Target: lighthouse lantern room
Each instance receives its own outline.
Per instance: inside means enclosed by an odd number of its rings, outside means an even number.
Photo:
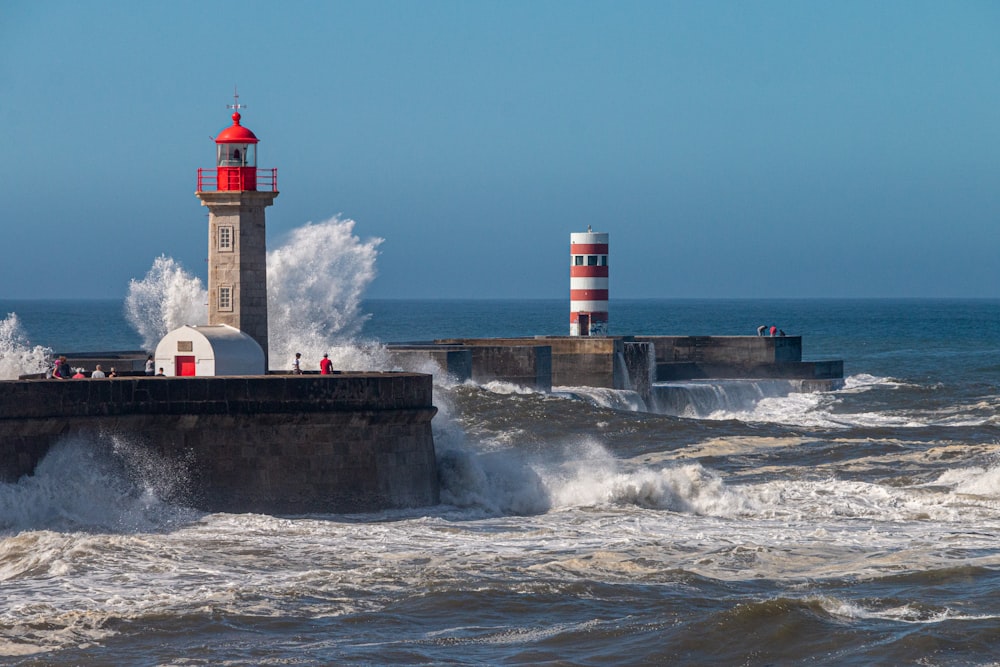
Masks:
[[[237,110],[232,115],[233,124],[222,131],[216,139],[217,149],[217,168],[218,190],[223,191],[257,190],[256,147],[258,140],[252,131],[240,125],[241,115]]]

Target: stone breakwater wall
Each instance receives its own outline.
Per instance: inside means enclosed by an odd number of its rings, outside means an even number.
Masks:
[[[418,368],[420,358],[433,360],[460,382],[469,379],[479,383],[501,380],[547,392],[554,386],[586,386],[634,390],[648,402],[652,397],[653,383],[702,379],[778,379],[801,380],[809,392],[836,389],[843,385],[843,360],[802,361],[802,338],[798,336],[773,337],[753,336],[537,336],[532,338],[440,339],[429,342],[391,344],[387,347],[401,367]]]
[[[434,413],[431,376],[414,373],[344,373],[333,375],[164,378],[155,377],[73,380],[0,381],[0,480],[11,482],[31,472],[53,445],[68,437],[107,441],[115,437],[153,454],[174,470],[181,469],[184,479],[171,500],[209,511],[280,513],[354,512],[436,504],[440,499],[431,423]]]
[[[802,361],[802,336],[635,336],[635,342],[652,344],[656,379],[661,382],[697,379],[797,379],[811,381],[806,385],[829,390],[841,387],[843,377],[843,360]]]

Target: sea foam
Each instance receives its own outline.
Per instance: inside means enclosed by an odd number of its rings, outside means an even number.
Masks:
[[[144,349],[152,352],[161,338],[168,332],[185,325],[197,326],[207,323],[207,293],[200,279],[191,275],[174,259],[162,255],[155,259],[153,265],[142,280],[130,280],[124,307],[126,318],[142,339]]]
[[[0,321],[0,380],[16,380],[21,374],[32,374],[44,372],[48,366],[52,350],[42,346],[31,346],[16,313],[9,313],[6,319]]]
[[[195,515],[182,504],[166,502],[167,498],[184,499],[188,476],[182,463],[164,460],[140,446],[135,446],[125,436],[97,435],[91,437],[73,436],[54,445],[39,463],[33,473],[14,483],[0,483],[0,531],[38,530],[43,529],[61,531],[96,530],[110,532],[128,532],[157,530]]]
[[[309,223],[292,231],[285,243],[268,253],[268,309],[271,368],[285,368],[297,351],[303,354],[306,369],[316,369],[323,354],[328,352],[336,368],[344,370],[363,370],[384,367],[388,362],[383,350],[377,345],[351,345],[369,316],[361,312],[361,300],[365,291],[376,275],[376,258],[383,239],[373,238],[363,241],[354,233],[355,221],[335,217],[319,224]]]
[[[553,446],[545,452],[531,454],[515,447],[496,449],[491,451],[449,450],[439,456],[442,486],[442,502],[461,507],[477,507],[493,513],[534,514],[573,508],[625,505],[699,515],[732,516],[747,511],[748,500],[738,492],[727,487],[720,476],[696,463],[660,468],[630,465],[613,456],[605,447],[593,441],[585,441],[573,445]]]

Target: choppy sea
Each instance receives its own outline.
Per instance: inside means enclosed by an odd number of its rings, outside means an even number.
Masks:
[[[0,487],[0,663],[20,665],[790,665],[997,665],[1000,656],[1000,300],[612,300],[611,329],[614,334],[752,334],[764,323],[803,337],[805,359],[844,359],[846,383],[840,391],[803,394],[777,382],[719,383],[677,389],[689,399],[664,408],[641,405],[627,392],[562,387],[542,394],[511,385],[435,384],[435,437],[443,492],[442,505],[374,514],[290,516],[207,514],[159,499],[159,490],[182,482],[124,439],[95,450],[89,443],[66,441],[50,453],[33,476]],[[567,334],[567,301],[427,301],[361,301],[345,315],[356,324],[332,329],[339,366],[381,364],[380,343],[448,337]],[[0,364],[28,363],[38,346],[58,351],[143,349],[144,343],[121,302],[4,301]],[[312,346],[304,356],[314,365],[323,348]]]

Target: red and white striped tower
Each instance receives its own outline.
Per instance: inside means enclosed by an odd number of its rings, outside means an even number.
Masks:
[[[587,233],[571,233],[570,308],[570,336],[606,335],[608,331],[608,255],[609,233],[593,233],[589,225]]]

